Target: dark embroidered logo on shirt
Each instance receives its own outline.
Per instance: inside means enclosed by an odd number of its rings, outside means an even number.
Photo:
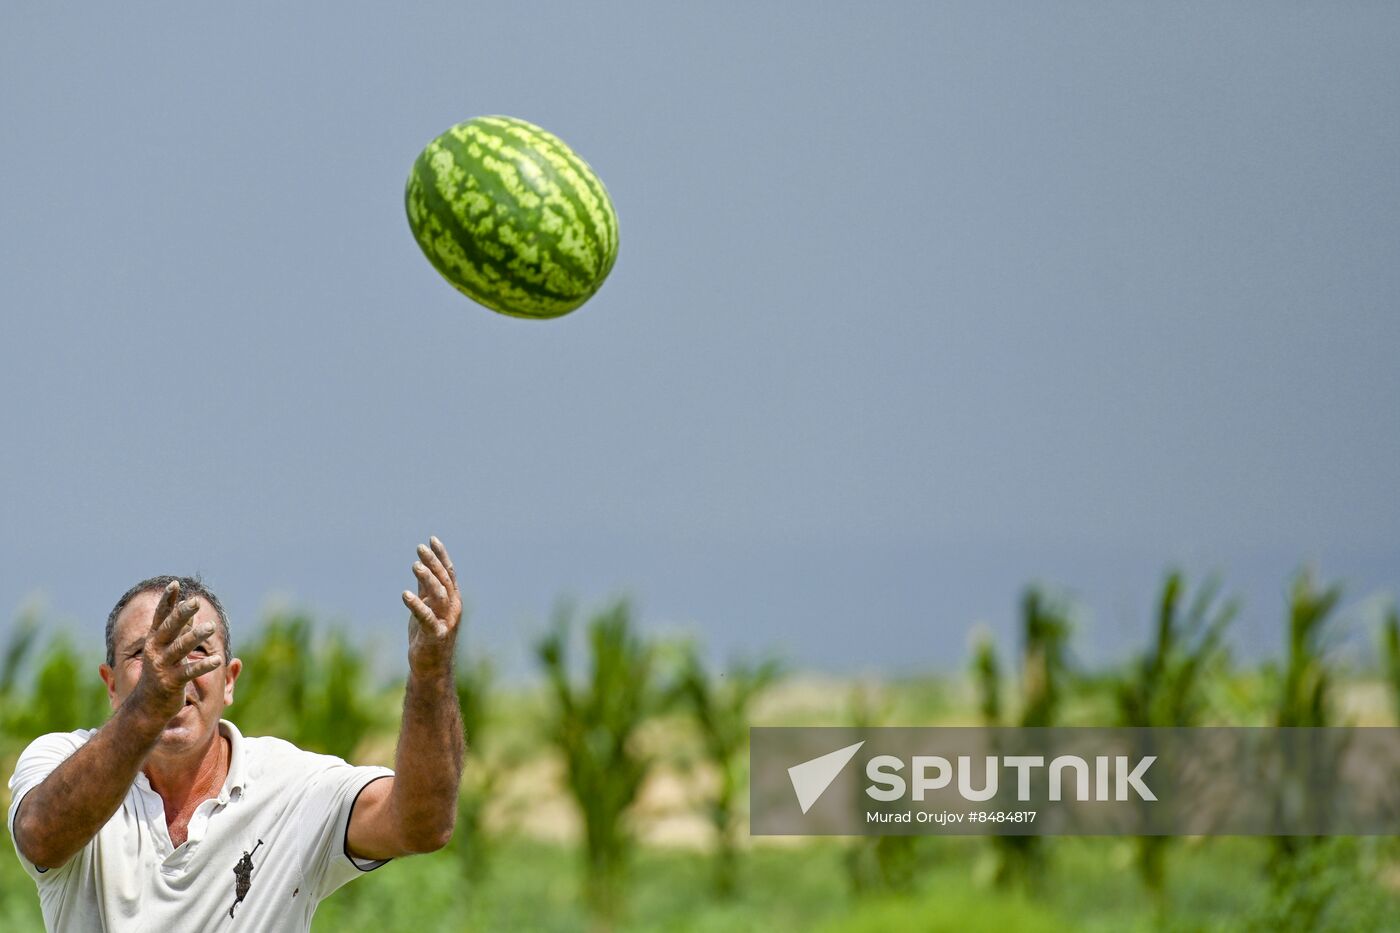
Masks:
[[[235,893],[236,897],[229,910],[229,916],[233,919],[235,908],[243,901],[251,886],[251,874],[253,870],[252,856],[263,843],[260,838],[252,851],[245,851],[242,857],[233,870],[236,877]]]

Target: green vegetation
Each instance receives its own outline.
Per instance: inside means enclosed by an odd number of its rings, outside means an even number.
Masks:
[[[538,655],[548,680],[552,704],[547,736],[563,758],[568,789],[583,818],[585,836],[586,898],[599,923],[610,924],[620,918],[629,859],[633,846],[633,833],[626,820],[654,761],[639,745],[638,734],[646,720],[662,708],[662,693],[656,684],[656,651],[634,631],[630,607],[623,601],[591,618],[587,632],[592,664],[590,677],[576,684],[569,663],[570,624],[567,610],[558,613],[554,630],[538,644]]]
[[[1188,606],[1185,602],[1187,584],[1179,570],[1167,575],[1159,598],[1154,643],[1117,685],[1121,725],[1127,726],[1160,727],[1201,725],[1209,712],[1205,678],[1219,671],[1228,659],[1222,643],[1226,629],[1239,612],[1239,603],[1233,600],[1219,603],[1219,581],[1213,578],[1200,587]]]
[[[1286,662],[1276,702],[1275,724],[1284,728],[1318,728],[1340,725],[1337,676],[1328,660],[1335,610],[1343,593],[1339,584],[1319,588],[1309,571],[1297,573],[1290,588],[1287,627],[1288,637]],[[1319,859],[1337,851],[1334,841],[1308,837],[1283,836],[1273,839],[1274,852],[1269,867],[1275,902],[1305,929],[1334,928],[1326,926],[1334,888],[1348,881],[1351,860],[1345,859],[1339,865],[1328,862],[1330,884],[1324,885],[1316,881]],[[1324,787],[1333,766],[1329,756],[1301,750],[1284,763],[1284,783],[1277,806],[1285,806],[1288,782]],[[1296,795],[1308,807],[1313,803],[1302,794]]]
[[[1068,644],[1071,632],[1071,608],[1066,600],[1055,596],[1038,585],[1025,590],[1021,602],[1022,654],[1019,716],[1015,722],[1002,722],[1000,667],[993,646],[985,640],[978,645],[974,657],[974,674],[979,688],[981,717],[988,726],[1012,725],[1029,728],[1058,726],[1069,679]],[[998,855],[994,876],[998,885],[1004,888],[1016,885],[1037,886],[1044,878],[1045,841],[1042,837],[1027,835],[990,836]]]
[[[1301,572],[1294,579],[1290,593],[1286,666],[1274,724],[1283,727],[1324,727],[1338,724],[1335,691],[1335,674],[1327,662],[1328,640],[1331,633],[1328,623],[1341,597],[1341,586],[1335,585],[1319,589],[1309,572]]]
[[[854,895],[862,897],[909,893],[914,890],[920,874],[922,855],[926,849],[937,845],[938,841],[924,839],[911,835],[883,835],[852,838],[846,852],[847,879]],[[877,701],[868,685],[860,684],[852,691],[849,716],[851,726],[862,730],[893,724],[891,699],[888,695]]]
[[[782,670],[776,658],[757,663],[736,660],[722,675],[712,676],[704,666],[695,647],[689,644],[684,652],[676,689],[680,700],[687,706],[701,737],[705,763],[717,778],[717,786],[707,805],[716,840],[715,895],[721,899],[733,897],[737,886],[741,826],[739,804],[747,786],[747,766],[748,730],[755,701],[779,679]]]
[[[981,721],[987,726],[995,726],[1000,724],[1002,712],[1001,694],[1002,690],[1002,680],[1000,667],[994,643],[989,636],[984,635],[978,639],[974,650],[973,673],[979,699],[978,710]]]
[[[1400,609],[1393,602],[1389,607],[1383,627],[1383,655],[1386,674],[1392,693],[1396,718],[1400,721]]]
[[[1165,578],[1159,598],[1154,643],[1120,680],[1117,691],[1120,725],[1138,727],[1187,727],[1201,725],[1209,712],[1204,679],[1219,672],[1227,661],[1222,638],[1239,609],[1237,601],[1218,602],[1219,580],[1207,580],[1187,606],[1185,599],[1187,585],[1180,571],[1173,571]],[[1142,836],[1137,839],[1136,866],[1142,881],[1160,905],[1165,887],[1165,851],[1172,837]]]
[[[460,649],[455,671],[456,689],[471,765],[464,773],[458,808],[458,816],[451,848],[460,861],[463,879],[473,886],[481,884],[487,874],[491,842],[485,823],[487,808],[495,793],[503,772],[502,762],[490,753],[490,746],[484,737],[488,735],[494,677],[492,665],[486,657],[469,658]]]
[[[305,749],[351,759],[373,728],[396,727],[396,721],[380,715],[379,692],[369,684],[366,654],[337,629],[317,632],[310,616],[298,613],[274,613],[266,619],[260,631],[246,649],[235,647],[244,667],[236,685],[235,702],[228,715],[246,735],[277,735]]]
[[[92,726],[105,720],[110,710],[106,689],[97,672],[100,659],[95,652],[85,655],[77,650],[67,633],[60,631],[52,634],[42,647],[39,638],[44,626],[36,610],[29,610],[17,621],[0,659],[0,729],[4,736],[37,736],[48,732],[67,731]],[[4,763],[4,747],[0,743],[0,763]]]

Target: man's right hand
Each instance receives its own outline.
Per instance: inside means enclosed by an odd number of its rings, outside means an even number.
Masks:
[[[200,658],[189,657],[191,651],[211,637],[217,624],[210,620],[191,626],[199,608],[199,601],[193,598],[179,602],[179,582],[173,580],[162,594],[153,614],[151,626],[143,644],[141,676],[130,698],[153,717],[164,723],[178,714],[184,705],[186,684],[198,677],[220,667],[225,661],[221,655],[213,654]]]
[[[225,664],[222,655],[190,653],[212,636],[218,623],[208,617],[195,624],[201,603],[196,598],[180,602],[178,585],[172,582],[161,595],[140,645],[141,670],[136,682],[110,720],[21,799],[14,821],[15,841],[23,855],[37,867],[48,869],[61,867],[85,846],[118,809],[130,786],[170,721],[182,711],[189,682]],[[131,663],[129,643],[119,663]]]

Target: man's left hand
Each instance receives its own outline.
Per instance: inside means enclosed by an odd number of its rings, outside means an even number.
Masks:
[[[412,567],[418,582],[418,592],[403,591],[402,599],[411,612],[409,626],[409,665],[411,673],[419,675],[433,675],[447,673],[451,668],[457,632],[463,610],[454,567],[446,549],[438,538],[430,537],[430,546],[421,544],[417,548],[419,559]]]

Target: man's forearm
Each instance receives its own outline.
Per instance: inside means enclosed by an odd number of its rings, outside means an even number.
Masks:
[[[438,849],[449,841],[455,821],[457,801],[464,760],[465,741],[453,676],[449,670],[443,674],[421,675],[410,673],[405,694],[402,725],[398,744],[391,808],[401,829],[404,843],[416,850]]]
[[[49,869],[60,867],[89,842],[117,810],[146,759],[159,738],[166,722],[154,720],[133,702],[125,702],[93,736],[24,797],[15,820],[16,841],[21,851],[38,867]]]

